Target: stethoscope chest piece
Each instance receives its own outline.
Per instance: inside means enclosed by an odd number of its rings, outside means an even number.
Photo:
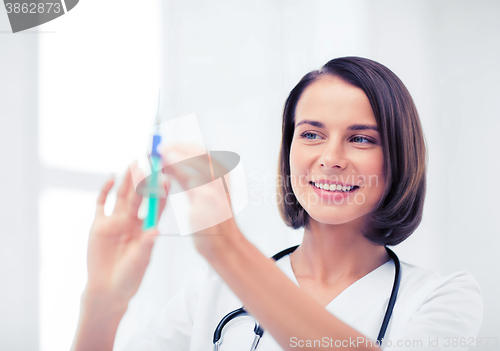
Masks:
[[[225,325],[235,318],[243,316],[249,316],[253,318],[255,322],[254,330],[255,336],[250,351],[255,351],[264,332],[258,321],[241,307],[241,308],[228,313],[218,324],[214,333],[213,342],[214,344],[213,351],[219,351],[222,340],[221,338]],[[386,249],[389,255],[393,260],[395,265],[395,276],[392,291],[383,321],[377,339],[380,345],[385,335],[386,330],[389,323],[396,300],[399,288],[401,278],[400,275],[400,263],[398,257],[393,251],[386,247]],[[272,257],[276,261],[294,251],[298,246],[291,247],[280,252]]]
[[[222,332],[224,328],[228,323],[236,318],[246,316],[253,318],[255,322],[254,331],[255,335],[250,351],[255,351],[262,336],[263,336],[264,330],[260,326],[259,322],[252,316],[242,307],[229,313],[225,316],[223,318],[219,323],[214,333],[213,343],[214,345],[213,351],[219,351],[222,343]]]

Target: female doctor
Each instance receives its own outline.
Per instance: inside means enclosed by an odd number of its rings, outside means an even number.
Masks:
[[[333,348],[364,350],[392,349],[397,350],[465,350],[475,344],[482,318],[482,295],[477,283],[468,273],[460,272],[445,277],[400,261],[386,246],[401,243],[416,229],[422,218],[426,181],[426,154],[424,138],[416,108],[407,89],[394,73],[379,63],[359,57],[345,57],[329,61],[320,70],[307,73],[290,93],[284,107],[281,146],[278,169],[279,181],[278,190],[279,210],[286,224],[295,229],[304,228],[303,242],[297,247],[284,251],[276,261],[265,256],[245,238],[232,218],[193,236],[195,247],[208,263],[192,282],[178,293],[164,309],[128,342],[125,351],[166,350],[213,350],[214,330],[222,330],[217,343],[221,350],[250,350],[252,346],[258,350],[328,349]],[[112,350],[117,328],[131,298],[137,291],[149,261],[157,230],[142,232],[142,221],[136,216],[142,198],[135,192],[129,171],[120,187],[113,214],[105,217],[103,210],[107,195],[113,184],[113,179],[107,182],[98,198],[95,220],[90,232],[88,254],[88,281],[81,299],[81,314],[72,350]],[[193,183],[206,184],[213,178],[195,162],[190,165],[196,174],[176,165],[169,157],[173,151],[187,155],[193,151],[189,145],[174,145],[162,149],[165,170],[186,189],[193,187]],[[231,198],[209,186],[191,196],[191,220],[199,225],[218,215]],[[225,318],[243,306],[248,314],[233,319],[224,325]],[[263,329],[263,337],[256,336]]]

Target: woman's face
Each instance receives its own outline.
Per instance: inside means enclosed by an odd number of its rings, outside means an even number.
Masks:
[[[299,202],[313,220],[326,224],[341,224],[360,219],[372,211],[382,196],[385,188],[385,180],[383,166],[383,152],[375,118],[369,100],[362,90],[342,81],[339,77],[327,76],[318,79],[306,88],[299,99],[295,112],[295,128],[290,150],[290,168],[292,189]],[[343,190],[332,191],[331,188],[337,189],[341,185]],[[356,186],[349,191],[344,186]],[[324,188],[319,190],[314,183]]]

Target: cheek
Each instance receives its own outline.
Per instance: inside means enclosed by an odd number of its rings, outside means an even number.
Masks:
[[[383,161],[383,157],[380,153],[379,155],[374,155],[365,161],[364,166],[364,172],[367,177],[367,181],[369,181],[369,186],[379,188],[382,192],[385,187],[385,174]]]
[[[385,184],[385,178],[384,161],[382,152],[380,152],[377,156],[373,158],[373,164],[374,174],[376,174],[380,179],[381,184]]]
[[[290,174],[292,175],[297,174],[300,170],[300,157],[298,154],[298,150],[295,146],[294,148],[294,143],[292,142],[290,150],[289,158],[290,170]]]
[[[296,193],[298,189],[299,184],[299,180],[302,174],[303,166],[301,162],[302,157],[301,156],[298,148],[294,147],[293,142],[290,149],[289,161],[290,167],[290,182],[292,186],[292,190]]]

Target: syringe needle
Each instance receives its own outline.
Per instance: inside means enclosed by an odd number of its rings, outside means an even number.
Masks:
[[[157,113],[156,117],[157,133],[159,130],[159,126],[161,122],[160,114],[160,110],[161,88],[159,89],[158,102]]]

